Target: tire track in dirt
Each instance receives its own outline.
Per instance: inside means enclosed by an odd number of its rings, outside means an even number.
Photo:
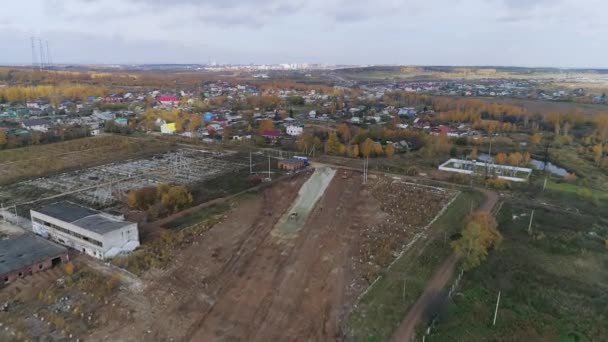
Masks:
[[[272,229],[289,205],[295,198],[297,191],[292,191],[290,196],[276,196],[282,201],[284,208],[278,211],[272,210],[274,197],[271,189],[263,191],[263,204],[251,225],[244,236],[238,243],[236,249],[229,258],[217,272],[213,276],[208,278],[208,282],[217,284],[215,289],[212,294],[214,298],[221,298],[229,289],[230,284],[234,281],[233,276],[242,277],[244,272],[254,260],[253,256],[261,247],[266,241]],[[188,330],[181,340],[190,342],[201,328],[208,316],[213,314],[216,307],[217,300],[216,300]]]

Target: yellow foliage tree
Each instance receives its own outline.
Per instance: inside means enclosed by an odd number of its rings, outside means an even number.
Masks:
[[[374,149],[374,141],[369,138],[367,138],[361,145],[359,150],[362,156],[367,158],[368,157],[371,155]]]
[[[349,143],[351,139],[351,132],[350,128],[346,123],[342,123],[338,128],[338,132],[341,138],[344,143]]]
[[[507,164],[508,160],[508,156],[504,153],[498,153],[495,158],[495,162],[502,165]]]
[[[260,135],[263,135],[265,131],[270,131],[274,129],[274,125],[273,121],[269,120],[264,120],[260,122],[259,129],[258,131]]]
[[[325,151],[327,154],[334,155],[341,155],[345,149],[343,144],[341,144],[337,136],[337,132],[331,132],[325,145]]]
[[[531,137],[530,141],[532,145],[537,145],[541,143],[542,139],[542,135],[539,133],[534,133]]]
[[[358,158],[359,156],[359,148],[357,144],[349,146],[348,151],[348,156],[352,158]]]
[[[379,143],[374,143],[373,148],[374,153],[376,156],[380,156],[384,155],[384,151],[381,144]]]
[[[7,141],[7,135],[5,130],[1,129],[0,130],[0,147],[4,147],[6,145]]]
[[[502,241],[502,237],[497,228],[497,223],[493,216],[489,213],[484,211],[479,211],[470,215],[465,219],[465,223],[461,238],[451,243],[456,254],[464,258],[464,265],[465,269],[469,270],[480,265],[482,261],[486,258],[489,250],[498,246]]]
[[[607,142],[608,138],[608,113],[601,113],[596,115],[595,120],[598,130],[598,135],[602,143],[604,144]]]
[[[170,188],[167,192],[162,195],[161,200],[162,205],[166,208],[173,212],[177,212],[177,211],[186,207],[192,203],[193,199],[192,195],[188,191],[185,187],[181,186],[176,186]]]
[[[602,144],[597,144],[592,147],[592,148],[594,159],[597,165],[599,166],[602,160],[603,156],[603,148]]]
[[[395,148],[393,144],[388,144],[386,147],[384,152],[387,157],[390,158],[395,154]]]
[[[550,112],[546,115],[545,119],[554,126],[554,133],[559,136],[560,132],[561,122],[562,122],[561,113],[557,112]]]
[[[469,155],[469,159],[474,160],[478,159],[478,152],[477,147],[474,147],[470,154]]]
[[[508,159],[509,164],[513,165],[514,166],[519,166],[523,160],[523,157],[521,153],[517,152],[509,154]]]

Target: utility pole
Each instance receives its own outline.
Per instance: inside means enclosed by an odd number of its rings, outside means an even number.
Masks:
[[[271,163],[270,154],[268,157],[268,177],[270,180],[271,176]]]
[[[500,297],[501,292],[499,291],[496,304],[495,312],[493,322],[493,326],[495,326],[497,318],[497,313],[499,305]]]
[[[363,178],[363,184],[367,184],[367,180],[368,170],[369,160],[367,156],[365,160],[364,158]]]
[[[546,168],[548,164],[549,160],[549,154],[550,142],[547,142],[546,146],[545,147],[545,153],[544,160],[543,171],[546,171]]]
[[[36,51],[35,44],[35,39],[32,35],[31,40],[32,59],[32,65],[33,71],[37,71],[36,70],[38,66]]]
[[[547,183],[547,176],[545,176],[543,187],[543,191],[544,193]]]
[[[532,210],[531,217],[529,222],[528,233],[531,233],[531,228],[533,220],[534,214],[534,210]]]
[[[42,40],[39,38],[38,37],[38,42],[40,53],[40,70],[44,70],[45,66],[45,58],[44,49],[42,44]]]
[[[250,158],[249,162],[250,160],[250,174],[252,174],[252,153],[250,149],[249,160]]]
[[[47,64],[52,67],[53,63],[50,51],[48,39],[46,42],[46,50]]]

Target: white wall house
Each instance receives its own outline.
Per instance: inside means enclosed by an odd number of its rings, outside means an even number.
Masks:
[[[140,245],[137,223],[128,222],[116,217],[66,201],[62,201],[34,210],[30,211],[33,231],[37,234],[99,259],[105,259],[133,251]]]
[[[298,136],[302,134],[303,132],[303,127],[292,125],[290,125],[286,127],[286,131],[287,135],[294,136]]]
[[[25,129],[41,132],[46,132],[49,130],[50,126],[51,125],[49,121],[42,119],[28,119],[22,121],[21,126]]]

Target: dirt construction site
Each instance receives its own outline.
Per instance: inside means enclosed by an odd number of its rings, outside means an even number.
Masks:
[[[346,338],[344,322],[357,299],[376,277],[416,235],[422,234],[425,226],[456,194],[452,191],[408,183],[394,178],[370,176],[367,185],[363,184],[361,174],[351,171],[318,168],[315,172],[307,172],[281,181],[253,196],[246,196],[236,202],[219,223],[195,238],[189,246],[179,251],[167,268],[147,271],[142,277],[143,288],[137,291],[122,290],[97,313],[98,322],[86,340],[119,341],[265,341],[332,341]],[[298,229],[279,223],[293,219],[302,221]],[[294,217],[293,210],[301,210],[304,202],[312,208]],[[323,192],[312,196],[308,191]]]

